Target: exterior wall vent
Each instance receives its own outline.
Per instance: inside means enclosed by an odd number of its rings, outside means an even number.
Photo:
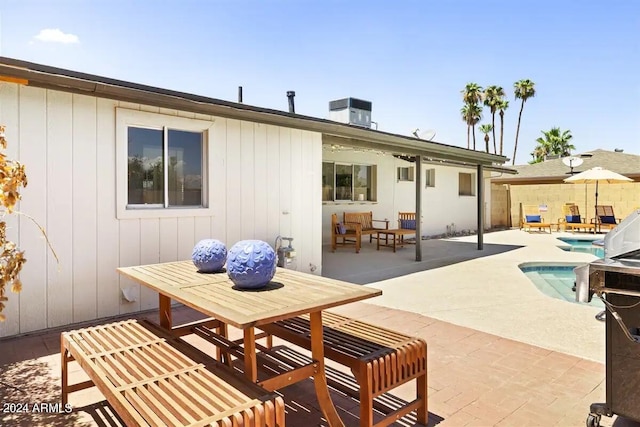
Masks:
[[[329,102],[329,119],[335,121],[362,127],[369,128],[371,127],[371,122],[372,102],[350,97]]]

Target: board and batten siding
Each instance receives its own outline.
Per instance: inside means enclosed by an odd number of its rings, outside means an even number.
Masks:
[[[241,239],[261,239],[273,245],[277,234],[295,238],[298,270],[320,274],[322,251],[321,161],[322,157],[321,135],[316,133],[62,92],[0,82],[0,123],[6,125],[7,156],[25,163],[29,182],[17,209],[34,218],[44,228],[59,259],[58,264],[39,230],[28,217],[16,215],[6,216],[8,238],[18,243],[28,259],[21,274],[23,289],[20,294],[11,293],[4,312],[8,319],[0,325],[0,338],[88,320],[156,308],[158,303],[156,294],[117,274],[116,267],[188,259],[195,243],[202,238],[218,238],[229,247]],[[175,216],[118,219],[116,112],[119,108],[210,122],[208,184],[211,188],[210,215],[183,216],[177,209]],[[124,300],[121,289],[125,289],[134,302]]]

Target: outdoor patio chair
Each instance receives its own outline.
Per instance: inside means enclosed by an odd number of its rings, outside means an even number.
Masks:
[[[596,205],[596,221],[598,226],[601,231],[603,227],[610,230],[616,227],[620,221],[620,219],[615,217],[614,210],[612,206],[608,205]]]
[[[337,214],[333,213],[331,219],[331,238],[332,252],[335,252],[338,245],[345,246],[355,246],[356,253],[359,253],[361,246],[362,226],[359,222],[350,223],[344,222],[340,223],[337,218]]]
[[[416,216],[415,212],[398,212],[398,229],[405,230],[416,230]]]
[[[538,228],[540,231],[544,228],[548,228],[551,234],[551,223],[547,223],[541,215],[538,205],[523,205],[522,208],[521,222],[520,229],[524,229],[528,228],[527,232],[531,232],[531,228]]]
[[[559,219],[558,224],[563,226],[565,231],[568,230],[583,229],[586,231],[590,231],[595,232],[596,226],[595,224],[591,222],[587,223],[585,218],[581,217],[578,205],[571,203],[565,203],[562,208],[563,216],[565,217]]]

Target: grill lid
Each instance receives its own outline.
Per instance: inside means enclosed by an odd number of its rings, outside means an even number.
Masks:
[[[638,264],[637,267],[640,268],[640,209],[636,209],[612,230],[608,232],[604,240],[604,245],[605,259],[611,259],[621,261],[627,261]]]

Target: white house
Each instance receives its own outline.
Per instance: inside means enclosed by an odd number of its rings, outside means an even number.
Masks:
[[[363,187],[359,194],[356,190],[351,200],[341,200],[339,195],[332,197],[331,186],[323,186],[323,242],[327,245],[330,241],[329,231],[332,213],[337,213],[341,221],[343,212],[356,211],[361,212],[372,211],[374,219],[389,219],[389,228],[398,228],[398,212],[415,212],[415,163],[387,154],[351,150],[341,151],[332,151],[330,145],[325,145],[323,152],[323,179],[334,171],[349,174],[354,167],[357,172],[365,168],[363,172],[371,189]],[[476,197],[477,171],[468,167],[459,166],[432,161],[423,163],[422,168],[421,235],[439,235],[448,231],[452,225],[455,230],[477,230],[477,201]],[[484,195],[485,218],[490,218],[490,196]],[[484,188],[490,189],[491,171],[483,172]],[[484,228],[489,228],[490,222],[486,219]]]
[[[272,243],[277,235],[294,236],[299,271],[321,273],[323,238],[329,235],[328,218],[333,211],[373,210],[375,214],[394,220],[398,210],[415,211],[415,188],[408,179],[412,163],[391,156],[398,153],[416,158],[428,177],[422,198],[423,234],[444,232],[446,225],[475,229],[477,199],[473,189],[475,172],[499,167],[505,158],[337,122],[156,88],[0,57],[0,123],[6,125],[7,156],[26,164],[29,184],[22,194],[19,210],[35,218],[45,229],[59,260],[58,264],[37,227],[25,216],[7,216],[8,236],[26,252],[27,261],[21,274],[23,292],[10,295],[5,312],[7,320],[0,324],[0,337],[158,307],[156,294],[117,274],[116,267],[188,259],[195,243],[202,238],[218,238],[230,246],[242,239],[260,239]],[[323,176],[350,169],[357,174],[369,170],[368,193],[353,189],[329,200],[323,194]],[[351,147],[351,151],[331,152],[335,146]]]

